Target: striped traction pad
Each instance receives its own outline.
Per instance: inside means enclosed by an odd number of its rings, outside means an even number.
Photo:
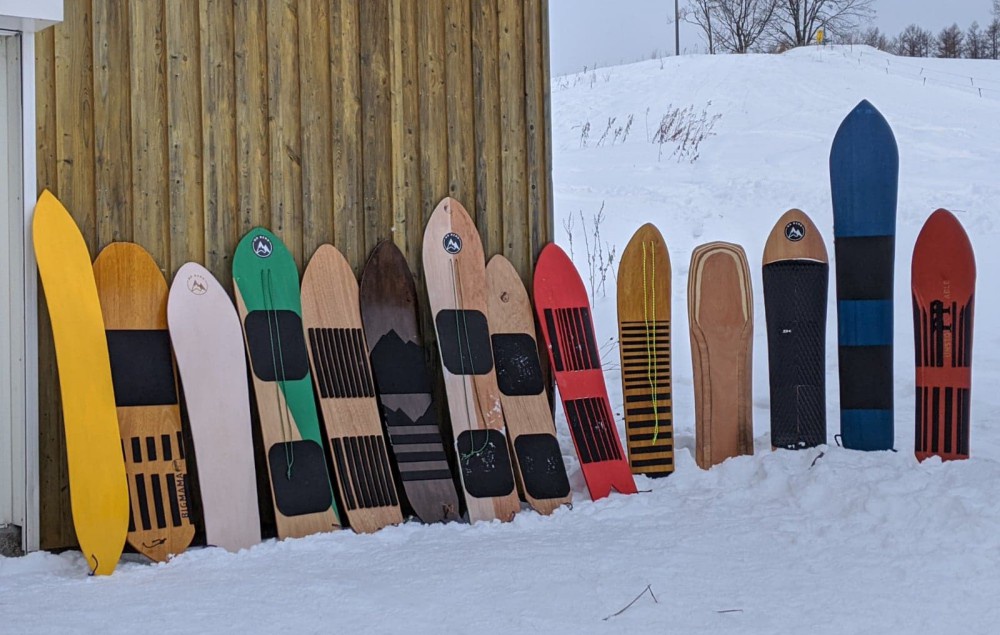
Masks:
[[[624,322],[620,323],[620,342],[623,365],[621,370],[623,379],[626,432],[630,466],[634,474],[666,475],[674,472],[674,452],[670,355],[670,322],[665,320],[647,322],[642,321]]]
[[[333,458],[344,495],[344,504],[349,511],[399,505],[384,438],[379,435],[339,436],[332,437]],[[375,392],[362,331],[357,328],[308,328],[308,337],[316,367],[314,371],[322,398],[343,399],[351,398],[374,399]]]
[[[914,297],[915,349],[918,378],[916,390],[916,413],[915,450],[920,459],[935,454],[947,458],[963,458],[969,455],[970,392],[973,298],[963,305],[934,301],[928,306],[920,306]],[[934,379],[935,386],[923,385],[927,379]]]
[[[548,333],[553,334],[551,340],[552,354],[556,372],[570,372],[594,370],[601,371],[600,361],[589,309],[585,307],[544,309]],[[606,399],[597,396],[564,400],[567,419],[582,463],[623,460],[612,413]]]
[[[169,527],[179,527],[189,522],[186,484],[184,471],[175,470],[174,459],[185,460],[184,447],[180,431],[176,433],[176,457],[173,439],[170,434],[141,437],[135,436],[122,440],[122,449],[127,462],[131,461],[136,467],[144,466],[149,468],[135,474],[129,486],[134,504],[130,505],[128,533],[133,533],[139,528],[143,531],[163,530]],[[141,527],[137,527],[136,511],[139,514],[138,522]]]

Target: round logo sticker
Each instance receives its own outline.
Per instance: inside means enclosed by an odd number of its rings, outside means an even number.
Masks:
[[[448,232],[443,239],[443,248],[448,254],[455,255],[461,252],[462,248],[462,240],[460,236],[452,232]]]
[[[252,242],[252,249],[255,254],[256,255],[261,258],[267,258],[272,254],[273,248],[271,241],[264,235],[255,236]]]
[[[195,274],[188,277],[187,282],[187,287],[190,292],[195,295],[204,295],[207,291],[207,284],[204,278],[199,275]]]
[[[800,221],[791,221],[785,226],[784,233],[787,240],[794,242],[802,240],[805,235],[805,227]]]

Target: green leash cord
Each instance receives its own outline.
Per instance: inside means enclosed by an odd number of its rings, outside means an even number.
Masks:
[[[655,348],[656,334],[656,303],[654,242],[650,242],[649,249],[651,264],[648,288],[646,284],[647,276],[647,256],[646,243],[643,241],[643,259],[642,263],[643,273],[644,320],[646,333],[647,359],[647,376],[651,389],[651,395],[654,419],[654,433],[652,443],[656,444],[658,440],[659,424],[657,387],[658,371],[657,360]],[[652,307],[652,327],[650,327],[650,303]],[[649,298],[650,294],[652,298],[651,303]],[[651,294],[647,288],[652,289]]]
[[[276,395],[279,405],[282,401],[281,397],[286,379],[278,320],[273,297],[273,287],[270,269],[262,269],[261,274],[262,291],[266,299],[265,306],[265,312],[268,322],[273,372],[276,380],[275,385]],[[294,450],[291,442],[292,432],[291,416],[286,399],[284,408],[279,408],[279,416],[282,434],[285,440],[283,444],[286,455],[286,478],[290,480],[292,476],[292,469],[294,462]],[[277,341],[277,356],[275,352],[275,345]],[[280,381],[278,371],[280,365]],[[274,323],[272,327],[272,315]]]

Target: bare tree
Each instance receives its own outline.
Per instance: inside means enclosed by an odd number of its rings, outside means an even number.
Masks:
[[[700,28],[707,43],[709,54],[715,54],[715,34],[713,20],[717,11],[717,0],[690,0],[684,10],[682,17],[683,20]]]
[[[781,0],[716,0],[717,12],[715,37],[719,46],[733,53],[747,53],[756,45],[762,36],[772,28],[772,20]]]
[[[958,58],[961,56],[964,37],[963,33],[955,22],[953,25],[942,30],[938,35],[937,57],[944,58]]]
[[[1000,0],[993,0],[993,6],[992,11],[994,18],[1000,20]]]
[[[923,29],[915,24],[911,24],[904,29],[894,40],[891,48],[892,52],[899,56],[916,57],[930,57],[931,51],[936,45],[935,37],[931,31]]]
[[[984,39],[986,46],[985,56],[989,59],[995,60],[1000,59],[1000,17],[993,20],[984,32]]]
[[[869,27],[856,38],[854,42],[870,46],[883,51],[889,51],[892,46],[887,36],[880,31],[878,27]]]
[[[775,27],[774,36],[778,46],[800,46],[808,44],[814,40],[819,29],[823,29],[827,39],[843,38],[862,24],[874,17],[873,0],[779,0],[775,18]]]
[[[965,34],[964,57],[971,59],[988,59],[988,43],[986,39],[986,33],[981,31],[977,21],[973,21]]]

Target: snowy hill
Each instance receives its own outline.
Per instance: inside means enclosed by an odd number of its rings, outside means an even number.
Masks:
[[[993,276],[1000,270],[1000,251],[991,250],[1000,233],[1000,66],[994,62],[898,59],[866,48],[796,50],[781,56],[693,56],[652,61],[552,79],[557,241],[568,247],[563,220],[575,216],[574,247],[578,267],[586,270],[580,210],[588,222],[604,203],[603,239],[620,253],[634,230],[647,220],[657,223],[669,246],[673,267],[673,359],[677,473],[663,480],[637,479],[641,494],[590,502],[560,413],[560,438],[574,489],[574,507],[545,518],[527,510],[509,524],[423,526],[412,523],[364,537],[347,532],[265,544],[235,555],[212,549],[194,550],[158,567],[124,562],[112,578],[88,579],[79,553],[0,560],[0,623],[12,633],[162,631],[169,627],[196,632],[532,632],[815,632],[995,632],[1000,581],[995,564],[1000,548],[1000,512],[995,493],[1000,474],[1000,292]],[[896,132],[901,164],[896,270],[896,453],[860,453],[831,446],[795,453],[769,451],[766,344],[759,270],[764,240],[782,211],[797,206],[811,215],[832,248],[832,219],[827,164],[830,143],[841,120],[861,98],[876,104]],[[956,211],[976,247],[979,272],[970,461],[917,463],[913,456],[912,323],[909,310],[909,262],[915,237],[926,217],[939,206]],[[693,461],[693,397],[686,314],[687,265],[694,246],[714,240],[737,241],[748,251],[755,294],[754,380],[756,456],[734,459],[709,471],[698,470]],[[669,158],[674,147],[648,142],[671,105],[718,117],[694,164]],[[595,311],[614,408],[622,412],[615,347],[614,280],[609,273],[606,296],[598,294]],[[838,430],[834,307],[831,300],[828,334],[828,425],[830,441]],[[651,590],[626,611],[610,618],[649,586]],[[610,117],[617,118],[604,142],[599,141]]]

